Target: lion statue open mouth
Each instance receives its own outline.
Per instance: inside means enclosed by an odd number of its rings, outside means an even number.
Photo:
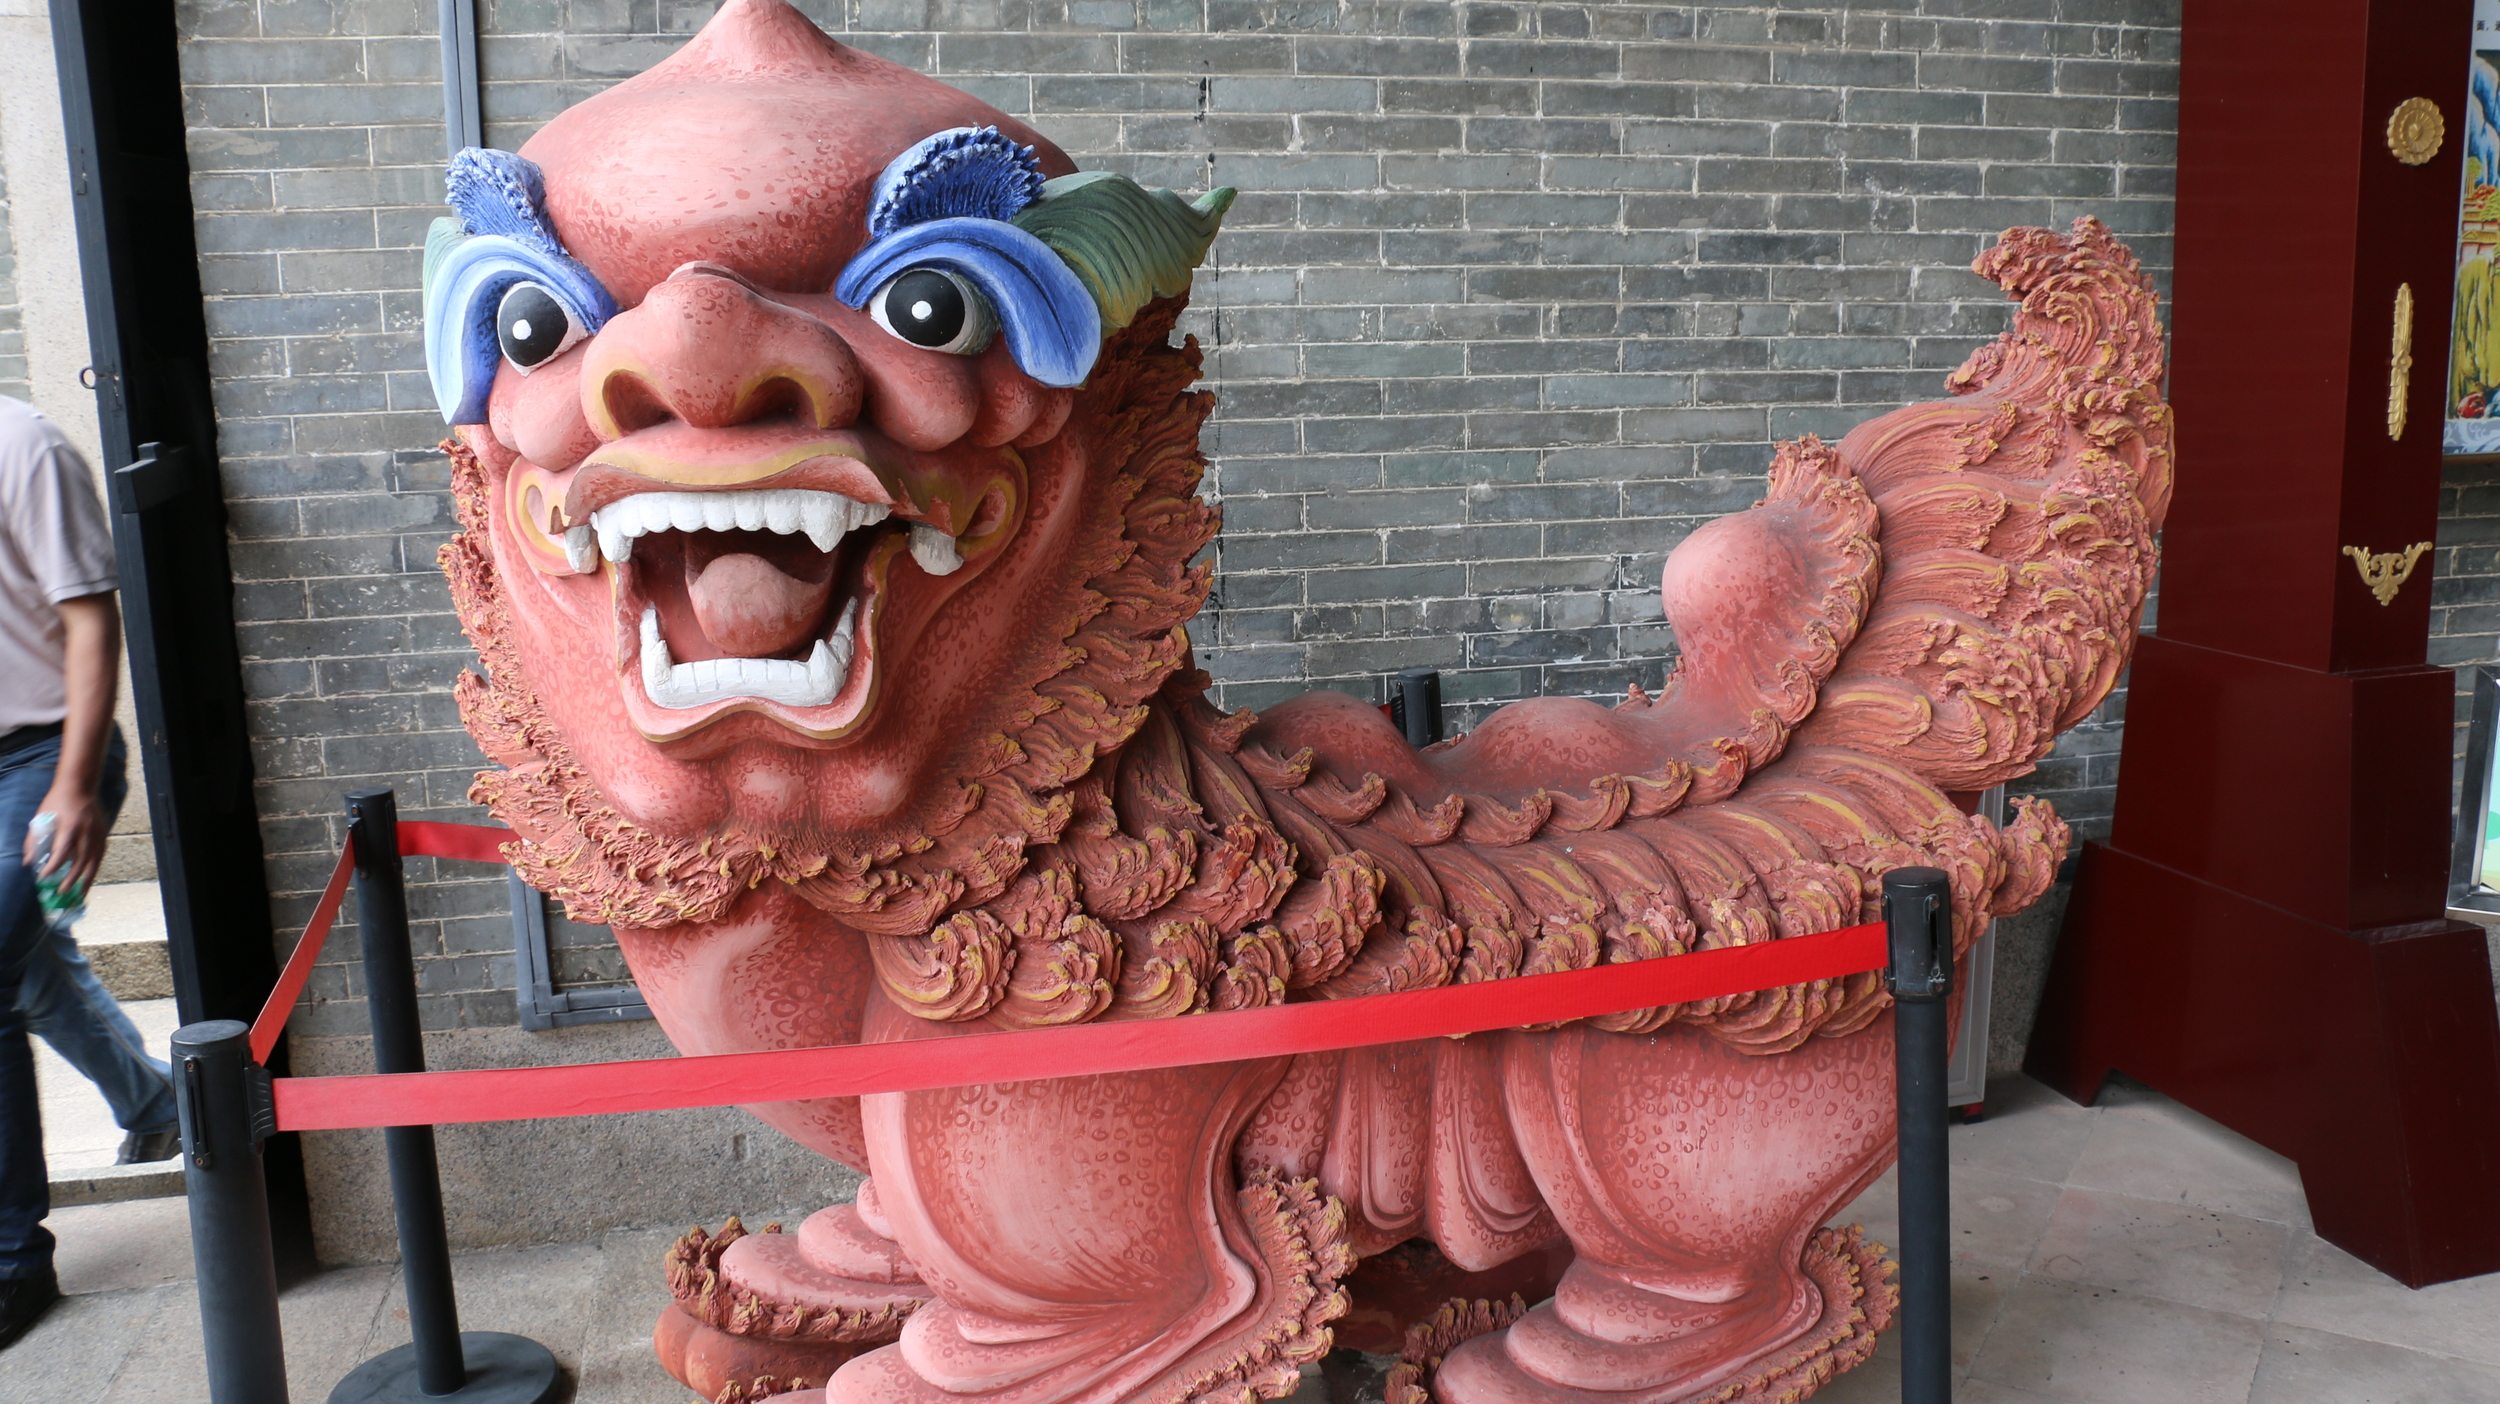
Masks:
[[[2097,225],[2011,232],[1975,266],[2022,301],[2016,325],[1949,379],[1955,398],[1778,448],[1763,502],[1694,533],[1670,556],[1662,587],[1682,653],[1659,697],[1519,702],[1469,736],[1417,752],[1369,705],[1320,691],[1256,716],[1211,707],[1183,627],[1208,594],[1196,349],[1171,331],[1232,192],[1188,198],[1075,166],[1041,135],[953,89],[831,41],[779,0],[733,0],[676,56],[564,113],[515,152],[463,152],[425,259],[428,367],[449,422],[462,529],[443,559],[484,668],[458,687],[465,720],[493,762],[473,792],[516,832],[515,867],[583,920],[609,922],[666,1032],[696,1054],[1145,1018],[1493,979],[1792,937],[1872,918],[1881,873],[1915,863],[1951,874],[1961,943],[2046,888],[2067,836],[2044,804],[1997,828],[1955,801],[2025,772],[2112,687],[2128,659],[2171,481],[2160,328],[2136,262]],[[786,1233],[693,1233],[671,1254],[662,1359],[706,1398],[822,1389],[851,1404],[1278,1398],[1334,1343],[1400,1354],[1397,1402],[1793,1400],[1869,1354],[1892,1298],[1876,1249],[1823,1223],[1892,1158],[1890,1007],[1873,974],[1536,1030],[1229,1065],[752,1108],[791,1136],[873,1176],[859,1196]]]

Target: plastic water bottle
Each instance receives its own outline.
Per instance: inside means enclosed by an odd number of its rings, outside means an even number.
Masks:
[[[36,883],[39,904],[50,924],[57,929],[72,925],[84,915],[84,884],[72,888],[64,886],[65,872],[57,871],[37,878]],[[58,817],[48,811],[36,814],[29,825],[29,834],[35,844],[33,870],[39,874],[51,858]]]

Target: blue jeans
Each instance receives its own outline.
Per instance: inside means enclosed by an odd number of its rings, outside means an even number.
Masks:
[[[51,785],[59,756],[59,737],[0,756],[0,1279],[42,1277],[50,1273],[54,1239],[40,1224],[49,1212],[48,1178],[29,1033],[37,1019],[23,1005],[30,999],[42,1011],[47,1039],[70,1056],[62,1041],[107,1059],[127,1057],[161,1078],[164,1074],[138,1053],[135,1029],[122,1044],[120,1031],[99,1027],[100,1013],[54,950],[55,934],[37,902],[33,874],[21,859],[25,832]],[[108,817],[117,812],[126,792],[124,750],[118,733],[109,744],[99,798]],[[115,1006],[115,1019],[123,1031],[130,1028]]]
[[[107,1102],[117,1124],[127,1133],[169,1130],[178,1122],[175,1096],[166,1065],[147,1054],[143,1038],[93,970],[70,929],[56,926],[25,970],[19,1001],[29,1032],[47,1042],[59,1056],[95,1085]]]

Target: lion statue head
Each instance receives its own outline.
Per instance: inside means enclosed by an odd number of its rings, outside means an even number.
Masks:
[[[428,365],[454,444],[462,536],[444,550],[460,613],[487,667],[458,688],[465,718],[501,770],[482,775],[475,794],[518,831],[515,866],[583,919],[643,928],[718,919],[748,890],[775,881],[860,929],[919,933],[948,905],[992,896],[1069,817],[1065,784],[1139,725],[1143,702],[1188,656],[1180,625],[1204,600],[1208,576],[1190,561],[1215,531],[1198,500],[1196,349],[1170,345],[1174,316],[1233,192],[1188,199],[1075,165],[1039,134],[962,92],[831,40],[778,0],[735,0],[692,43],[649,71],[565,111],[513,153],[473,149],[456,157],[425,261]]]

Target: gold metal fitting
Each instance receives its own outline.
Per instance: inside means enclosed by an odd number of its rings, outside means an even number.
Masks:
[[[2400,284],[2395,297],[2393,313],[2388,397],[2386,416],[2387,431],[2391,440],[2400,440],[2406,426],[2410,372],[2413,366],[2414,298],[2409,283]]]
[[[2388,119],[2386,137],[2389,148],[2397,160],[2408,165],[2422,165],[2436,155],[2444,142],[2444,120],[2437,105],[2425,98],[2416,96],[2399,103]]]
[[[2372,553],[2359,546],[2344,546],[2341,553],[2352,558],[2362,581],[2382,607],[2389,606],[2412,573],[2419,558],[2432,549],[2433,542],[2425,541],[2408,546],[2400,552]]]

